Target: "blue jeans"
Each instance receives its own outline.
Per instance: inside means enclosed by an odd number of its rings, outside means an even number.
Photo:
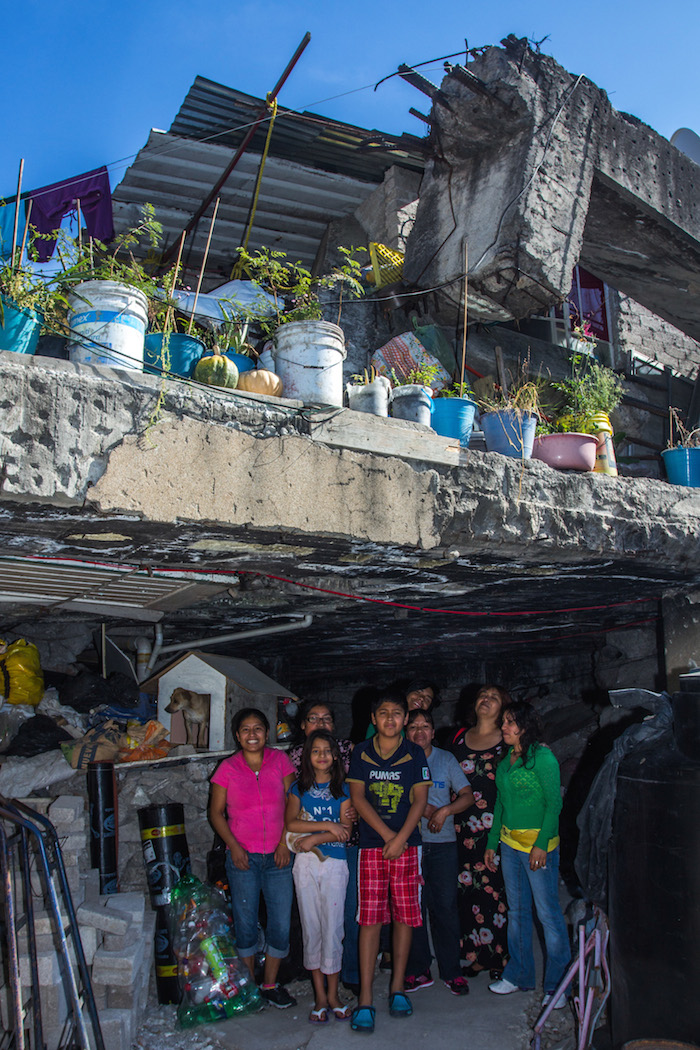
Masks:
[[[280,869],[275,865],[274,854],[249,853],[249,870],[242,871],[235,867],[227,849],[226,858],[226,868],[231,894],[231,900],[238,954],[244,958],[254,955],[257,947],[258,935],[257,931],[259,903],[261,890],[265,899],[267,915],[266,938],[266,954],[274,958],[284,958],[289,952],[290,917],[293,893],[292,862]]]
[[[359,850],[358,845],[346,847],[346,858],[349,870],[349,877],[346,894],[344,914],[344,926],[343,957],[341,975],[342,981],[348,984],[359,984],[358,947],[359,927],[357,921],[358,899],[358,866]]]
[[[447,982],[461,975],[460,952],[460,932],[457,900],[458,884],[458,859],[456,842],[428,843],[425,837],[423,842],[422,869],[424,884],[422,899],[423,926],[414,929],[411,947],[406,970],[408,976],[418,976],[430,970],[431,958],[426,922],[426,911],[429,916],[435,954],[441,979]]]
[[[502,975],[505,979],[525,990],[534,988],[536,980],[532,941],[533,931],[532,901],[544,931],[546,954],[544,993],[551,993],[556,990],[571,961],[571,953],[567,927],[560,908],[558,891],[559,847],[547,852],[547,867],[532,871],[529,866],[529,853],[516,850],[500,842],[501,868],[505,883],[508,906],[508,944],[509,960]]]

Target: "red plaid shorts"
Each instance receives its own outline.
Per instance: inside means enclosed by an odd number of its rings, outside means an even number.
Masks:
[[[411,927],[422,927],[421,894],[423,882],[420,865],[420,846],[407,847],[401,856],[394,860],[385,860],[382,855],[382,848],[361,848],[359,852],[358,895],[359,900],[358,923],[362,926],[386,924],[393,920]]]

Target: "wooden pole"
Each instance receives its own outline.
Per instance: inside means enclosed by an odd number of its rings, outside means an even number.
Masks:
[[[188,334],[190,334],[193,326],[195,313],[204,273],[207,260],[215,222],[221,198],[217,197],[215,204],[204,254],[197,285],[193,307],[188,328]]]
[[[186,231],[182,231],[178,253],[170,289],[168,295],[169,300],[172,300],[179,271],[186,235]],[[169,305],[167,310],[163,328],[165,333],[167,333],[173,310],[172,305]]]
[[[185,233],[189,233],[196,225],[214,198],[218,195],[254,136],[259,126],[269,115],[268,104],[276,98],[303,52],[310,41],[311,35],[307,32],[303,38],[272,91],[268,94],[266,102],[262,110],[249,129],[231,161],[214,186],[188,223],[185,229]],[[167,262],[174,252],[174,241],[163,253],[161,259],[161,265]]]
[[[24,230],[20,254],[19,257],[19,263],[21,266],[21,261],[24,253],[28,232],[32,207],[33,202],[32,198],[30,198],[27,205],[25,225]]]
[[[464,250],[464,294],[462,354],[460,376],[460,397],[464,396],[464,378],[466,358],[467,334],[468,304],[468,244],[465,239]]]
[[[77,211],[78,235],[78,239],[79,257],[83,256],[82,255],[82,220],[80,203],[80,199],[78,198],[76,199]]]
[[[19,168],[16,201],[13,229],[11,264],[11,270],[14,271],[15,263],[15,252],[17,244],[18,225],[19,215],[19,209],[21,198],[21,191],[23,176],[24,158],[21,158]]]

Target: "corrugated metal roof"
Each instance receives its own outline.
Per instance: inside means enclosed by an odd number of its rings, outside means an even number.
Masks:
[[[29,559],[0,559],[0,591],[2,602],[21,606],[39,606],[152,621],[159,621],[165,612],[211,597],[225,589],[220,585],[192,583],[189,579],[154,577],[145,572],[116,566],[96,568],[75,563],[60,563]]]
[[[361,148],[362,141],[373,136],[387,142],[386,136],[312,115],[283,112],[276,122],[260,192],[249,249],[265,246],[285,251],[293,259],[312,265],[329,221],[351,215],[383,179],[386,170],[394,164],[421,172],[424,163],[418,151]],[[264,101],[198,77],[168,133],[152,130],[147,143],[112,194],[117,232],[137,223],[142,203],[152,203],[164,228],[162,248],[174,243],[229,163],[249,124],[259,113]],[[264,123],[221,191],[221,199],[207,266],[207,288],[228,279],[247,221],[266,130]],[[213,204],[186,242],[185,263],[194,269],[202,263]]]
[[[423,152],[424,140],[412,135],[395,136],[336,121],[307,111],[301,113],[279,106],[270,147],[271,156],[298,162],[303,161],[305,165],[375,183],[381,182],[385,171],[394,164],[422,173],[424,165]],[[170,129],[171,134],[198,139],[206,139],[237,149],[250,125],[256,121],[266,105],[263,100],[198,76],[189,91]],[[267,133],[267,121],[263,121],[250,144],[252,153],[261,153]]]
[[[286,251],[291,258],[311,266],[329,221],[353,213],[375,188],[373,184],[272,157],[267,161],[249,246],[251,250],[264,246]],[[151,131],[148,142],[113,193],[114,219],[118,232],[137,223],[142,203],[152,203],[164,228],[163,248],[177,239],[228,163],[232,152],[225,147],[176,137],[166,133]],[[236,257],[235,249],[242,241],[260,158],[246,153],[223,187],[206,272],[227,281]],[[198,267],[203,257],[212,213],[211,207],[186,242],[185,259],[190,266]]]

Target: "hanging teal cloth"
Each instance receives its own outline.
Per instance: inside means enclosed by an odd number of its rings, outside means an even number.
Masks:
[[[10,203],[0,204],[0,260],[9,259],[12,254],[12,243],[16,205],[14,201]],[[17,238],[19,245],[23,236],[26,219],[26,209],[25,202],[21,200],[19,206],[19,216]]]

